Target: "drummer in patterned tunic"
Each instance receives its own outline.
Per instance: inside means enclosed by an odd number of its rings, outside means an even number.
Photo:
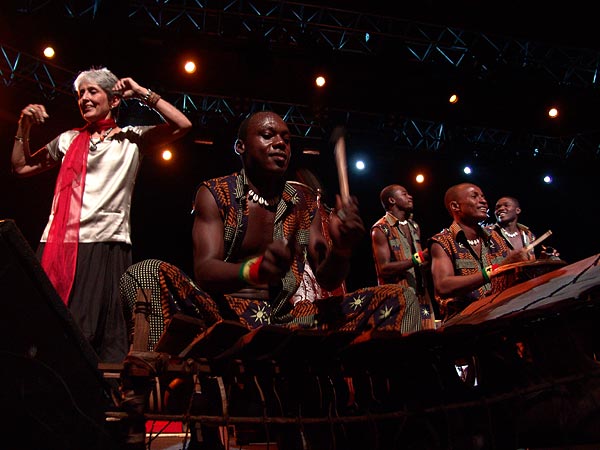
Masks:
[[[421,307],[421,316],[424,329],[430,329],[435,328],[435,314],[427,288],[426,278],[430,265],[428,248],[423,249],[421,245],[421,236],[419,224],[413,219],[413,198],[403,186],[396,184],[392,184],[383,188],[380,193],[380,201],[386,213],[371,226],[371,242],[377,277],[378,284],[397,283],[405,288],[405,295],[417,297]]]
[[[484,296],[497,294],[508,287],[506,279],[497,275],[497,269],[504,265],[528,260],[529,256],[525,249],[511,249],[501,235],[495,230],[486,228],[481,225],[488,217],[488,203],[481,189],[476,185],[469,183],[462,183],[450,187],[445,194],[444,203],[453,220],[451,225],[432,237],[429,242],[431,261],[431,270],[435,293],[435,299],[438,303],[442,322],[463,310],[466,306]]]
[[[519,217],[522,210],[518,199],[510,196],[503,196],[496,201],[494,213],[497,222],[489,227],[498,231],[505,240],[509,248],[519,250],[527,246],[536,240],[535,234],[526,226],[519,222]],[[549,258],[554,259],[558,258],[559,254],[554,248],[550,247],[541,246],[540,258],[545,259]],[[535,251],[533,247],[529,252],[530,259],[536,259]]]
[[[164,287],[162,291],[154,286],[142,286],[159,293],[164,315],[182,311],[203,319],[208,326],[222,319],[237,320],[249,328],[256,328],[266,324],[329,330],[394,330],[407,333],[421,330],[419,303],[405,298],[402,287],[392,284],[365,288],[326,299],[312,298],[296,301],[291,299],[302,281],[306,268],[309,264],[321,288],[331,292],[341,286],[348,275],[353,249],[365,235],[365,228],[354,196],[344,203],[337,195],[335,211],[328,220],[329,239],[324,235],[316,197],[310,190],[286,181],[285,177],[291,155],[291,134],[286,123],[275,112],[261,111],[248,116],[242,123],[234,147],[242,162],[242,169],[229,175],[207,180],[200,185],[195,198],[193,227],[194,275],[193,281],[172,265],[158,260],[143,261],[133,266],[122,280],[130,302],[134,300],[132,279],[155,279]],[[153,272],[151,277],[140,275],[149,270]]]

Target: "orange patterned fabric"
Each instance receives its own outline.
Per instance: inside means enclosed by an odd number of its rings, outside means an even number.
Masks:
[[[203,291],[188,276],[175,266],[158,260],[152,260],[150,265],[145,261],[133,265],[122,279],[122,291],[130,304],[135,301],[136,289],[152,289],[153,314],[159,314],[166,324],[175,313],[183,313],[203,320],[208,327],[221,320],[237,320],[249,329],[255,329],[265,325],[279,325],[290,328],[363,331],[368,330],[388,330],[410,332],[421,330],[420,309],[418,301],[408,294],[405,287],[394,285],[368,287],[338,296],[300,300],[295,305],[290,300],[302,280],[307,262],[305,254],[309,241],[310,228],[317,209],[316,197],[307,190],[295,189],[290,183],[286,183],[281,200],[277,206],[274,224],[273,238],[295,240],[298,251],[289,271],[282,279],[278,289],[272,289],[270,300],[242,298],[227,294],[216,298]],[[247,185],[242,172],[204,182],[216,199],[224,225],[225,261],[237,262],[241,259],[239,249],[247,230],[248,210],[246,197]],[[152,338],[156,340],[159,328],[151,328]]]
[[[507,255],[510,250],[504,239],[495,231],[482,228],[480,232],[480,237],[482,244],[481,255],[475,254],[467,242],[466,237],[460,226],[455,221],[450,227],[443,230],[431,238],[431,242],[436,242],[443,248],[453,262],[455,275],[469,275],[475,273],[482,272],[486,266],[500,263]],[[490,282],[464,295],[450,298],[442,298],[436,295],[442,320],[446,320],[453,315],[459,312],[472,302],[484,296],[499,293],[508,287],[507,279],[503,277],[493,277]]]
[[[296,188],[287,182],[280,201],[277,206],[274,225],[273,239],[285,239],[295,242],[300,251],[297,251],[291,268],[281,281],[282,289],[269,305],[261,301],[253,308],[247,306],[248,299],[231,300],[231,307],[239,316],[247,317],[250,323],[261,323],[264,319],[271,323],[286,323],[295,319],[290,314],[292,305],[289,300],[302,281],[306,260],[304,254],[308,245],[308,238],[312,221],[316,213],[317,204],[313,194],[307,190]],[[247,229],[248,220],[247,185],[243,171],[209,180],[203,183],[212,193],[217,203],[224,226],[225,261],[238,262],[242,259],[239,255],[239,250]]]

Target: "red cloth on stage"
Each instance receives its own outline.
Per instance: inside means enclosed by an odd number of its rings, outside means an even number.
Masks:
[[[67,306],[75,275],[79,235],[80,218],[84,191],[87,163],[91,135],[96,132],[101,132],[117,126],[113,119],[105,119],[87,125],[77,130],[79,134],[75,137],[65,155],[57,179],[54,197],[54,215],[47,239],[41,263],[49,278],[62,300]]]

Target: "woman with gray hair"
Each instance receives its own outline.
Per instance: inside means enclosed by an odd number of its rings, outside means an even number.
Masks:
[[[30,151],[30,133],[33,125],[41,125],[51,118],[43,104],[29,104],[21,111],[11,157],[13,173],[21,177],[34,175],[60,165],[49,220],[43,232],[37,253],[50,280],[76,322],[103,362],[122,362],[128,351],[128,339],[118,284],[121,275],[132,262],[130,227],[131,199],[141,159],[148,150],[161,147],[182,137],[191,129],[192,124],[184,114],[156,93],[140,85],[131,78],[118,78],[105,67],[80,72],[73,83],[81,116],[87,123],[82,127],[65,131],[35,152]],[[118,109],[122,99],[137,99],[160,114],[165,121],[161,124],[119,127],[116,122]]]

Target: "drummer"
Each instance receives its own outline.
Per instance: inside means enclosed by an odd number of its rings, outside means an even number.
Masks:
[[[435,299],[438,304],[442,323],[465,308],[469,304],[484,296],[496,294],[508,287],[506,277],[497,276],[496,270],[503,265],[528,260],[530,255],[523,249],[511,249],[497,230],[487,229],[480,224],[488,218],[488,203],[481,189],[472,183],[462,183],[450,187],[445,194],[444,203],[453,220],[451,225],[435,235],[428,242],[431,259],[431,271],[434,288]]]
[[[504,238],[510,249],[521,249],[528,246],[532,242],[536,240],[535,234],[526,226],[519,222],[519,217],[522,211],[519,200],[511,196],[503,196],[496,201],[494,215],[497,222],[489,226],[489,229],[494,229]],[[541,246],[540,259],[557,259],[560,255],[554,248],[547,246]],[[535,249],[531,248],[529,252],[530,259],[536,259]]]

